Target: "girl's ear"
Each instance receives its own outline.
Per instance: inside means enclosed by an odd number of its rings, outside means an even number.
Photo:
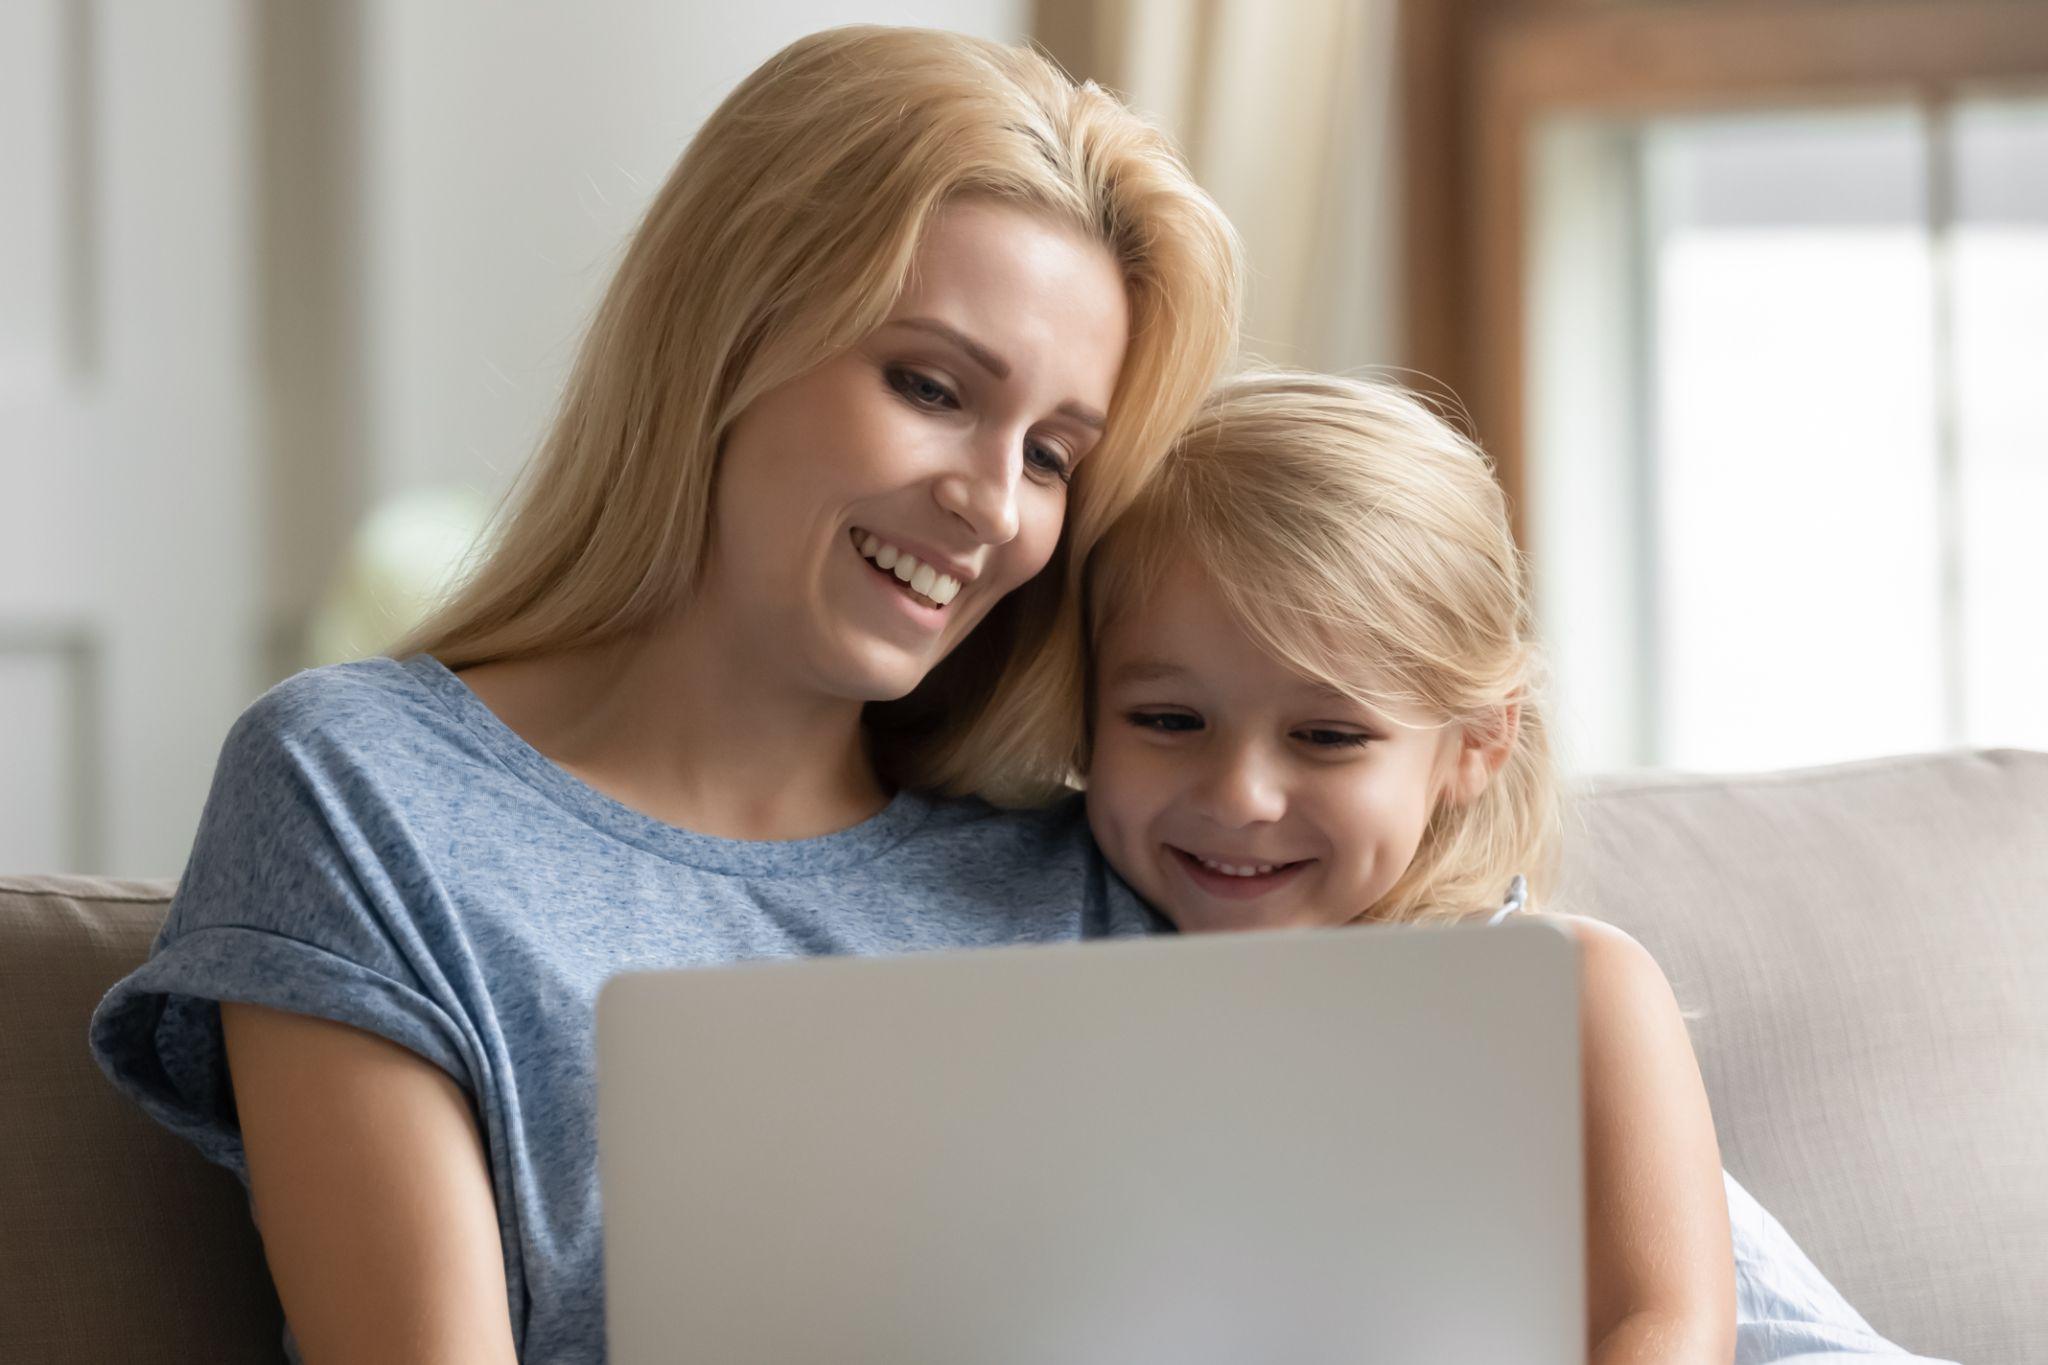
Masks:
[[[1459,806],[1469,805],[1483,793],[1513,751],[1519,735],[1520,703],[1512,700],[1502,708],[1495,723],[1490,725],[1463,724],[1460,743],[1445,795],[1450,802]]]

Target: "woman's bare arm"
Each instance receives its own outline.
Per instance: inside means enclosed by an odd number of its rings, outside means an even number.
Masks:
[[[1733,1259],[1719,1152],[1704,1086],[1677,1003],[1662,972],[1648,952],[1620,929],[1575,917],[1560,917],[1582,946],[1581,1018],[1588,1216],[1589,1336],[1593,1364],[1726,1365],[1733,1358],[1735,1331]]]
[[[248,1161],[256,1220],[285,1313],[308,1365],[515,1364],[498,1221],[484,1149],[466,1095],[444,1072],[399,1045],[342,1024],[250,1005],[222,1005],[223,1032]]]

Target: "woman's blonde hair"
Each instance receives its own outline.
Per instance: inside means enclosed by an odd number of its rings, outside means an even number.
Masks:
[[[450,668],[595,644],[647,626],[686,601],[707,554],[719,447],[737,416],[759,397],[856,343],[888,318],[928,224],[949,201],[972,195],[1018,206],[1099,239],[1121,265],[1130,307],[1130,339],[1101,440],[1075,477],[1061,546],[1040,578],[1009,596],[909,698],[868,708],[877,762],[895,781],[1022,800],[1051,786],[1064,759],[1055,712],[1078,713],[1082,664],[1075,565],[1142,485],[1234,349],[1240,266],[1235,234],[1165,138],[1093,84],[1077,85],[1035,51],[928,30],[849,26],[795,41],[743,80],[704,124],[648,210],[592,322],[550,431],[497,522],[486,557],[439,611],[393,653],[431,652]]]
[[[1508,757],[1482,795],[1468,805],[1439,801],[1410,867],[1366,916],[1381,921],[1444,919],[1497,908],[1513,876],[1527,874],[1534,902],[1553,880],[1558,824],[1556,779],[1541,709],[1524,562],[1513,540],[1502,494],[1485,456],[1443,419],[1397,385],[1290,372],[1260,372],[1228,379],[1211,395],[1150,485],[1092,552],[1085,574],[1090,645],[1119,610],[1139,610],[1174,563],[1193,558],[1259,647],[1305,676],[1383,711],[1440,718],[1496,738],[1505,732],[1510,705],[1520,708]]]

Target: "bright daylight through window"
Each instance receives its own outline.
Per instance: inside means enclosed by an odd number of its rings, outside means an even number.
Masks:
[[[2004,98],[1921,106],[1615,121],[1556,120],[1536,146],[1530,361],[1533,551],[1563,697],[1567,760],[1582,770],[1638,765],[1718,770],[1791,766],[1957,745],[2048,745],[2048,639],[2038,524],[2048,485],[2048,99]]]

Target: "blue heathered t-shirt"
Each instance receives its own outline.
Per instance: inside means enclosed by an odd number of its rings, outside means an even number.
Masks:
[[[1042,812],[1001,812],[981,802],[898,794],[880,814],[839,834],[788,842],[733,841],[685,832],[601,795],[530,748],[440,662],[425,655],[312,669],[276,686],[241,716],[225,743],[193,852],[149,961],[111,989],[92,1018],[91,1049],[106,1075],[153,1116],[248,1183],[222,1047],[218,1001],[242,1001],[339,1021],[395,1041],[445,1070],[475,1101],[498,1207],[513,1334],[523,1360],[566,1364],[604,1359],[601,1235],[595,1137],[594,1000],[614,973],[814,954],[909,952],[1144,933],[1160,924],[1095,853],[1078,799]]]

